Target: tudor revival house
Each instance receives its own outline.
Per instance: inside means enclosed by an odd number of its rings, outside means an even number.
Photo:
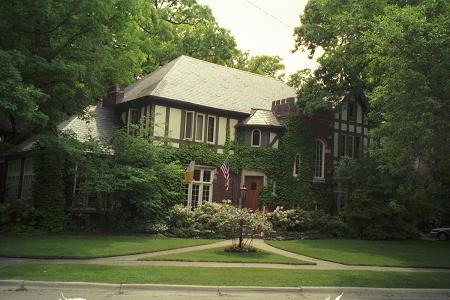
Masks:
[[[114,128],[125,127],[129,133],[153,137],[156,143],[165,144],[180,148],[191,143],[208,143],[216,153],[222,153],[227,140],[234,142],[238,134],[242,137],[242,142],[251,147],[267,147],[278,148],[279,140],[285,129],[282,120],[295,110],[295,90],[278,80],[239,70],[210,63],[185,56],[181,56],[124,89],[116,88],[106,95],[102,104],[90,107],[89,111],[95,114],[95,120],[89,122],[75,116],[60,124],[59,130],[74,132],[79,139],[96,138],[106,141],[111,135]],[[311,180],[320,182],[332,177],[333,165],[343,156],[360,157],[368,143],[368,124],[365,115],[367,109],[365,99],[362,93],[352,93],[332,112],[320,112],[312,119],[314,142],[314,174],[311,174]],[[233,198],[233,202],[238,206],[241,187],[245,186],[247,190],[246,206],[253,209],[261,209],[258,198],[260,189],[268,183],[267,175],[257,170],[243,169],[232,176],[231,189],[225,190],[223,176],[218,176],[219,168],[196,163],[193,181],[185,184],[185,205],[192,208],[209,201],[220,201]],[[1,188],[2,198],[6,201],[31,198],[33,171],[32,160],[25,155],[33,146],[33,139],[29,138],[17,146],[23,153],[0,159]],[[296,176],[301,159],[297,156],[292,158],[292,175]],[[344,191],[335,186],[338,204]],[[83,206],[89,206],[87,199]]]

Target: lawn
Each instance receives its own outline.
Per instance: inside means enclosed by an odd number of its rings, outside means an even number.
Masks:
[[[352,265],[366,265],[389,266],[412,267],[421,267],[450,268],[450,243],[437,241],[372,241],[335,239],[329,240],[302,240],[280,241],[266,241],[267,244],[292,252],[326,260]]]
[[[362,287],[407,288],[448,288],[450,284],[450,273],[389,272],[334,270],[298,270],[251,268],[206,268],[154,266],[115,266],[93,265],[33,265],[7,266],[0,269],[0,279],[32,280],[49,281],[101,282],[110,283],[141,283],[164,284],[224,286],[272,286],[289,287],[312,286]]]
[[[294,264],[311,264],[311,263],[273,253],[267,252],[260,250],[256,252],[245,253],[225,252],[223,248],[210,249],[176,254],[164,255],[143,258],[142,260],[173,261],[184,261],[207,262],[224,262],[267,263]]]
[[[87,258],[112,256],[150,252],[213,243],[219,240],[197,239],[161,238],[142,236],[106,236],[102,235],[90,236],[59,235],[19,236],[13,235],[0,236],[0,256],[21,257],[56,258]]]

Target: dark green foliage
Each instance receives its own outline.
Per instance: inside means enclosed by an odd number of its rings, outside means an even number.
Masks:
[[[353,237],[368,239],[403,239],[416,238],[418,235],[418,224],[420,220],[430,219],[430,214],[433,210],[424,195],[412,193],[405,184],[402,184],[403,180],[395,177],[377,168],[374,160],[370,158],[366,158],[358,161],[344,161],[337,170],[337,176],[341,183],[351,188],[351,193],[344,214],[345,219],[349,227],[349,234]]]
[[[55,232],[64,230],[65,220],[65,204],[62,165],[63,156],[54,140],[49,140],[41,142],[39,150],[34,157],[34,168],[35,176],[33,192],[34,194],[34,203],[39,215],[38,223],[38,227],[48,231]]]
[[[450,48],[450,7],[447,0],[396,1],[377,1],[369,0],[353,1],[309,0],[301,19],[301,25],[294,30],[298,49],[308,49],[313,53],[319,46],[325,53],[318,58],[319,66],[313,73],[299,72],[290,80],[298,89],[299,105],[305,113],[311,114],[321,108],[335,106],[344,96],[358,88],[363,90],[368,99],[369,109],[370,139],[369,160],[364,160],[367,166],[358,164],[350,168],[344,180],[351,191],[347,219],[355,230],[354,235],[367,238],[405,238],[413,235],[417,228],[426,232],[430,227],[446,225],[450,222],[448,194],[450,190],[450,159],[448,153],[450,142],[449,90]]]
[[[0,225],[1,231],[10,232],[24,232],[29,233],[36,226],[38,218],[38,213],[31,203],[20,201],[15,202],[0,204]]]

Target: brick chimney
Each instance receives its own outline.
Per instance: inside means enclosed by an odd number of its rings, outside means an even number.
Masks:
[[[116,104],[120,102],[124,97],[124,88],[119,85],[116,84],[116,85],[110,88],[105,96],[104,96],[102,104],[103,107],[112,107]]]
[[[289,98],[273,101],[272,102],[272,111],[276,117],[282,118],[286,117],[292,113],[296,111],[295,100],[295,98],[291,97]]]

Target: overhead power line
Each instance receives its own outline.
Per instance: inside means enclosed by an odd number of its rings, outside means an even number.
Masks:
[[[282,20],[278,18],[262,8],[258,6],[249,0],[246,0],[246,2],[247,2],[251,5],[259,10],[263,13],[272,18],[283,25],[289,28],[290,29],[294,30],[294,27],[286,23]]]

